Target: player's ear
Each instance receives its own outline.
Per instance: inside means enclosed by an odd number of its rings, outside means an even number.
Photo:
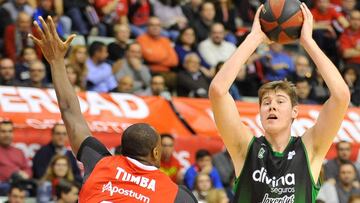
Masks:
[[[292,119],[296,119],[298,115],[298,106],[297,105],[293,107],[292,110]]]

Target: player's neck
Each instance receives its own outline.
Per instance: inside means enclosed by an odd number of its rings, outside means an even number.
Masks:
[[[265,137],[267,141],[271,144],[272,149],[274,152],[278,152],[282,153],[286,148],[289,142],[291,137],[290,135],[290,131],[283,131],[287,133],[283,133],[275,135],[265,134]]]

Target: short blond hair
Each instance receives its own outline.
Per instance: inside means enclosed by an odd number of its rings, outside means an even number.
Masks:
[[[285,92],[290,98],[292,106],[296,106],[298,103],[298,97],[296,93],[296,88],[294,84],[288,81],[274,81],[263,84],[259,89],[258,91],[259,101],[260,106],[265,95],[267,93],[271,91],[275,91],[275,92],[280,90]]]

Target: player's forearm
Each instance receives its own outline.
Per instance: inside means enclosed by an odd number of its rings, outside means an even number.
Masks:
[[[67,77],[67,73],[66,72],[64,59],[60,59],[50,63],[53,82],[57,97],[59,106],[61,113],[68,112],[72,113],[73,114],[81,114],[80,107],[76,94],[70,82]]]
[[[244,65],[248,59],[262,41],[261,36],[256,35],[250,33],[229,59],[223,64],[223,66],[213,79],[211,83],[209,91],[211,96],[218,96],[225,95],[229,91],[230,87],[236,78],[241,68],[244,68]]]
[[[349,89],[339,72],[337,68],[335,66],[330,60],[321,50],[313,39],[306,41],[303,45],[305,49],[310,56],[314,62],[330,91],[331,95],[331,97],[336,99],[342,102],[346,102],[349,103],[350,98],[350,94]]]

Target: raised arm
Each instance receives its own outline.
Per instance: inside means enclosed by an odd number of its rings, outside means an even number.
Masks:
[[[335,137],[336,136],[346,112],[350,101],[350,93],[348,87],[335,66],[321,50],[312,38],[313,17],[311,13],[304,3],[301,6],[304,18],[304,22],[301,34],[300,42],[314,62],[330,91],[330,96],[321,109],[319,116],[314,126],[306,131],[303,137],[304,143],[307,149],[314,178],[317,180],[318,174],[319,174],[322,162]]]
[[[263,42],[267,38],[261,30],[259,20],[260,10],[263,8],[260,6],[256,13],[251,33],[246,38],[243,43],[239,46],[235,52],[224,64],[212,81],[209,90],[209,96],[217,127],[234,163],[236,175],[238,176],[242,169],[246,155],[248,146],[253,136],[249,128],[242,123],[235,102],[229,93],[230,86],[231,86],[239,72],[247,60],[255,50],[259,44]]]
[[[65,124],[73,152],[76,156],[82,142],[84,141],[86,137],[92,135],[85,120],[80,110],[80,107],[77,96],[67,77],[64,57],[69,47],[72,40],[74,39],[75,35],[71,35],[64,43],[58,36],[55,25],[51,17],[48,17],[46,24],[44,19],[40,17],[43,29],[43,32],[35,20],[34,24],[40,37],[37,38],[30,34],[30,38],[41,48],[44,56],[51,66],[51,72],[54,85],[62,118]]]

